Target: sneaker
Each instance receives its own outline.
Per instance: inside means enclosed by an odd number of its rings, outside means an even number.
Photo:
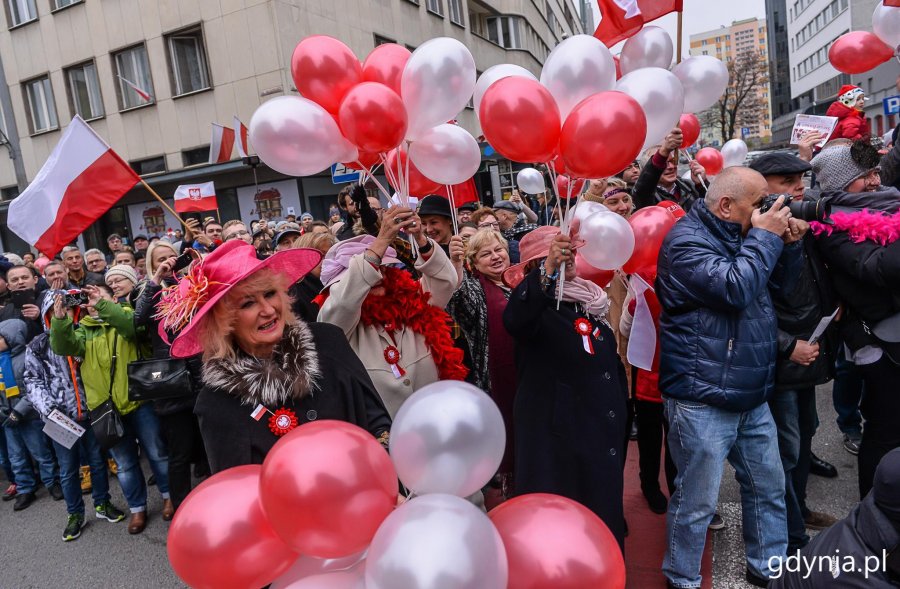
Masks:
[[[33,491],[28,493],[21,493],[17,494],[14,505],[14,511],[21,511],[29,507],[35,500],[35,495]]]
[[[110,474],[115,475],[117,475],[118,471],[117,465],[114,459],[110,457],[107,461]]]
[[[9,501],[15,498],[17,494],[17,487],[15,483],[11,483],[4,492],[2,496],[2,501]]]
[[[64,530],[62,539],[66,542],[72,541],[80,537],[82,529],[84,525],[84,516],[80,514],[69,514],[67,524]]]
[[[709,530],[717,531],[725,528],[726,525],[722,517],[717,513],[715,513],[708,526]]]
[[[846,451],[853,455],[858,455],[859,453],[861,441],[861,435],[855,435],[844,434],[843,446]]]
[[[50,496],[56,501],[60,501],[64,499],[64,496],[61,487],[60,483],[53,483],[48,489]]]
[[[813,530],[821,530],[829,527],[837,522],[837,518],[824,513],[811,511],[804,519],[806,527]]]
[[[629,439],[633,441],[638,439],[638,427],[636,421],[633,421],[631,429],[629,435]]]
[[[80,479],[81,489],[82,495],[89,495],[92,491],[92,483],[90,470],[90,466],[80,466]]]
[[[148,479],[147,481],[147,485],[150,486],[155,486],[156,482],[155,475],[151,474]]]
[[[660,489],[658,485],[654,488],[642,486],[642,492],[652,512],[658,514],[664,514],[667,510],[667,499]]]
[[[116,508],[109,502],[105,502],[95,507],[95,516],[99,519],[105,519],[112,523],[116,523],[125,519],[125,514]]]

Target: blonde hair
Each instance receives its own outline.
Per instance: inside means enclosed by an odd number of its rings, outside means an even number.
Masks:
[[[335,235],[330,232],[324,232],[312,233],[308,232],[303,235],[293,244],[293,248],[309,248],[316,249],[321,251],[327,241],[328,246],[327,249],[329,249],[338,243],[339,241]]]
[[[288,288],[286,276],[265,268],[242,280],[217,302],[208,314],[202,319],[202,323],[199,327],[201,336],[200,340],[203,347],[203,362],[218,360],[233,362],[237,359],[237,343],[233,336],[239,299],[251,293],[262,292],[275,289],[282,306],[281,316],[287,328],[296,324],[297,320],[291,310],[291,299],[287,292]]]
[[[474,268],[475,257],[480,249],[496,241],[508,249],[508,242],[499,231],[489,228],[484,228],[478,230],[475,234],[470,237],[466,245],[465,260],[466,264],[470,269]]]
[[[178,253],[174,246],[168,242],[161,240],[157,240],[150,243],[145,254],[146,266],[145,273],[147,277],[152,279],[156,272],[156,267],[153,260],[155,250],[160,247],[166,247],[173,251],[176,257]]]

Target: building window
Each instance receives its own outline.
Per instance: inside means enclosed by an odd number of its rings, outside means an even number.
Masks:
[[[23,83],[30,117],[31,133],[38,133],[58,128],[58,121],[51,84],[48,75]]]
[[[164,156],[150,158],[129,162],[129,164],[134,171],[139,175],[146,175],[155,173],[166,172],[166,162]]]
[[[85,120],[95,119],[104,115],[102,99],[95,65],[92,61],[66,69],[66,78],[68,86],[70,105],[74,111]]]
[[[171,68],[171,76],[174,83],[175,95],[187,94],[209,88],[210,84],[202,32],[199,28],[180,32],[166,36]]]
[[[463,0],[448,0],[448,4],[451,22],[465,27],[463,7]]]
[[[75,4],[83,2],[85,0],[54,0],[55,10],[61,9]]]
[[[440,16],[444,16],[443,0],[426,0],[426,7],[428,11]]]
[[[8,20],[11,24],[10,28],[32,21],[37,19],[37,12],[35,4],[35,0],[6,0],[6,5]]]
[[[374,34],[374,43],[375,47],[385,44],[389,44],[396,43],[396,41],[392,39],[376,34]]]
[[[117,78],[121,110],[142,106],[153,102],[152,87],[149,64],[145,46],[142,44],[119,52],[113,55],[115,71]]]
[[[4,201],[8,201],[14,199],[20,194],[18,186],[11,186],[0,189],[0,200]]]
[[[501,17],[493,17],[487,18],[487,31],[489,40],[507,49],[521,49],[522,47],[519,21],[519,17],[506,16]]]
[[[209,145],[204,146],[188,150],[182,151],[182,159],[184,167],[185,167],[209,163]]]

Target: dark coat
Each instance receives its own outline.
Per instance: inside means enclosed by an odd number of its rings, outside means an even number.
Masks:
[[[591,355],[584,350],[581,336],[575,331],[574,322],[583,315],[570,303],[563,303],[557,312],[554,297],[548,296],[541,287],[539,272],[536,268],[513,290],[504,314],[504,325],[516,341],[516,365],[519,384],[514,409],[516,437],[515,454],[515,491],[518,495],[538,492],[559,494],[585,505],[604,521],[622,546],[624,539],[623,493],[623,444],[625,437],[627,387],[624,369],[617,353],[614,334],[605,321],[590,320],[600,331],[593,343],[595,353]]]
[[[698,200],[687,215],[667,234],[659,254],[656,290],[662,309],[660,320],[660,389],[663,395],[677,399],[704,403],[733,411],[747,411],[764,403],[773,391],[775,371],[777,326],[769,288],[780,289],[782,280],[796,275],[801,259],[799,243],[786,247],[780,237],[768,231],[754,228],[743,238],[741,225],[720,220],[709,211],[704,200]]]
[[[237,361],[232,363],[221,360],[207,362],[204,366],[204,386],[199,395],[195,406],[212,473],[236,466],[262,463],[267,453],[279,438],[268,429],[269,413],[257,421],[250,415],[259,404],[263,404],[272,412],[284,407],[294,412],[300,424],[319,419],[341,420],[357,425],[378,437],[390,430],[391,420],[365,369],[338,327],[322,323],[299,324],[285,331],[285,337],[275,350],[272,361],[262,362],[239,351]]]
[[[671,194],[659,185],[660,179],[666,167],[665,159],[661,163],[655,154],[644,166],[639,177],[634,186],[632,192],[633,199],[636,209],[652,206],[667,200],[675,202],[681,206],[685,211],[689,211],[696,200],[705,196],[706,192],[705,187],[695,185],[678,178],[675,182],[674,193]]]
[[[292,299],[292,311],[296,317],[304,321],[311,322],[315,322],[317,318],[320,308],[313,300],[317,297],[323,288],[323,284],[319,278],[311,274],[307,274],[303,279],[295,283],[289,290],[289,294]]]
[[[891,150],[881,158],[881,175],[882,185],[886,187],[891,187],[900,189],[900,142],[896,142]]]

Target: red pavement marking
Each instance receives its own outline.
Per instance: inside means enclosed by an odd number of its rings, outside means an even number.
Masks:
[[[665,548],[665,536],[666,516],[654,514],[649,508],[640,490],[638,459],[638,450],[636,442],[629,442],[625,472],[624,511],[629,529],[629,535],[625,540],[626,589],[666,589],[666,581],[661,569]],[[701,572],[703,579],[703,589],[711,589],[712,560],[711,537],[708,533],[702,563]],[[664,478],[661,476],[661,489],[666,489]]]

